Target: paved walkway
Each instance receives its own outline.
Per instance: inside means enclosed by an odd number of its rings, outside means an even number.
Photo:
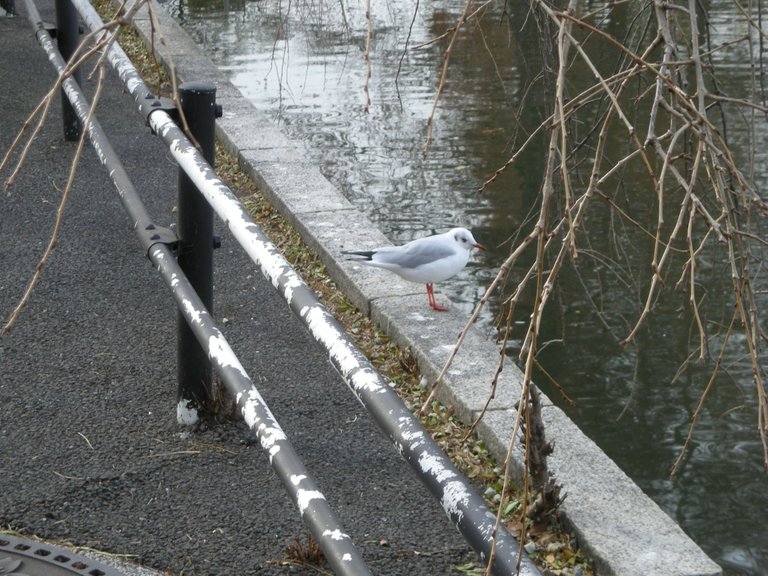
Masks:
[[[128,556],[137,563],[171,574],[296,574],[317,572],[279,565],[287,547],[307,532],[251,432],[238,421],[218,423],[192,433],[175,422],[175,312],[170,294],[143,254],[110,181],[89,147],[82,161],[57,246],[30,303],[12,332],[0,338],[0,528]],[[474,555],[394,449],[378,431],[312,339],[224,230],[222,248],[216,252],[216,315],[228,318],[225,333],[372,570],[378,574],[440,575],[459,572],[454,567],[474,560]],[[62,140],[59,100],[31,152],[21,178],[0,200],[0,312],[5,318],[19,299],[48,240],[75,144]],[[111,77],[97,114],[158,225],[173,223],[176,170],[159,140],[151,135],[115,78]],[[35,41],[21,1],[17,18],[0,17],[0,152],[4,153],[19,127],[55,79],[52,68]],[[52,1],[39,5],[43,18],[53,22]]]

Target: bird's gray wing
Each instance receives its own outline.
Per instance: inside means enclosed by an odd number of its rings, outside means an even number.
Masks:
[[[373,256],[373,260],[385,265],[387,264],[397,266],[406,269],[415,269],[420,267],[450,256],[455,253],[454,247],[449,244],[421,241],[417,241],[398,247],[387,247],[377,250]]]

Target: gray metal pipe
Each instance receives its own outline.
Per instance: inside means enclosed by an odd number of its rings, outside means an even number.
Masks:
[[[538,571],[526,554],[519,556],[520,545],[502,525],[496,530],[496,518],[465,477],[431,438],[395,392],[355,344],[257,224],[252,219],[237,197],[202,159],[180,129],[165,113],[157,112],[148,117],[151,127],[167,143],[175,159],[187,172],[241,245],[305,324],[315,339],[323,345],[348,386],[409,463],[466,540],[484,561],[488,561],[493,549],[493,573],[504,576],[517,573],[516,567],[520,561],[520,574],[537,575]]]
[[[149,257],[171,290],[178,307],[201,345],[213,363],[214,369],[235,401],[245,422],[258,435],[262,448],[270,455],[270,462],[285,488],[336,574],[352,576],[364,576],[372,574],[348,535],[343,532],[330,506],[302,463],[284,432],[226,340],[215,324],[200,298],[188,282],[180,282],[183,273],[176,260],[163,245],[157,245],[149,250]]]
[[[313,336],[329,350],[332,361],[345,379],[346,383],[415,470],[466,539],[484,560],[488,559],[495,540],[494,574],[513,574],[520,560],[522,574],[539,574],[529,557],[518,558],[519,544],[503,527],[495,531],[495,518],[464,476],[453,465],[385,381],[355,345],[252,219],[236,197],[199,156],[182,132],[159,105],[148,105],[150,92],[127,57],[117,45],[107,55],[142,111],[146,111],[149,124],[168,144],[175,158],[185,169],[244,248],[287,301],[296,314],[303,319]],[[99,27],[101,20],[84,0],[73,0],[90,28]]]
[[[174,158],[194,182],[241,245],[309,329],[314,338],[324,346],[348,386],[409,463],[460,532],[482,559],[487,562],[493,549],[493,573],[504,576],[517,573],[518,564],[522,575],[538,576],[538,570],[527,555],[520,556],[520,545],[502,525],[496,530],[495,517],[464,475],[460,473],[407,408],[385,379],[380,375],[339,324],[253,220],[235,195],[201,156],[153,95],[119,45],[113,45],[108,54],[108,60],[118,73],[154,131],[167,143]],[[98,30],[102,25],[100,17],[86,0],[72,0],[89,28]]]
[[[271,465],[336,573],[349,576],[365,576],[371,573],[350,538],[342,529],[327,501],[314,482],[265,402],[181,269],[169,246],[175,239],[175,235],[154,225],[113,148],[97,120],[92,118],[84,127],[101,162],[110,174],[149,258],[171,290],[178,307],[190,326],[200,344],[214,363],[214,368],[229,392],[235,399],[247,424],[257,435],[264,450],[269,453]],[[43,24],[32,0],[25,0],[28,16],[36,32],[37,38],[59,75],[63,74],[66,66]],[[81,121],[86,122],[90,107],[76,82],[69,77],[63,84],[64,91]]]

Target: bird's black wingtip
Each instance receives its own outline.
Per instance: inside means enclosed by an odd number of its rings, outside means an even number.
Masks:
[[[374,251],[343,251],[341,252],[343,255],[358,256],[365,260],[371,260],[374,253]]]

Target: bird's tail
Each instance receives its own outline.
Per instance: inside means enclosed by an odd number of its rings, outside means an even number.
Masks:
[[[358,256],[357,260],[368,261],[372,260],[372,258],[375,252],[373,251],[342,251],[341,253],[345,255]]]

